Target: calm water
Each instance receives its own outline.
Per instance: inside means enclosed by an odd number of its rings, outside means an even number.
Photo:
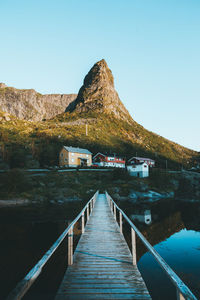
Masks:
[[[75,203],[70,203],[64,206],[55,206],[51,205],[46,207],[32,207],[0,209],[0,299],[5,299],[7,295],[38,261],[42,256],[51,246],[65,229],[67,225],[79,212],[85,203]],[[30,290],[30,292],[22,299],[35,300],[50,300],[54,299],[55,294],[65,272],[67,263],[67,242],[65,239],[61,245],[43,269],[43,271]],[[75,229],[74,240],[75,244],[79,237],[80,237],[78,223]]]
[[[178,232],[170,236],[170,237],[154,246],[155,249],[190,288],[197,297],[200,298],[200,232],[192,230],[183,229]],[[141,272],[151,293],[153,299],[176,299],[175,292],[173,286],[157,263],[152,257],[151,253],[146,253],[139,259],[138,266]]]
[[[1,284],[0,295],[0,299],[4,299],[8,293],[16,284],[40,258],[43,254],[63,231],[67,224],[66,220],[70,221],[80,210],[84,203],[70,203],[69,207],[46,207],[41,213],[41,208],[35,209],[3,210],[0,211],[0,280]],[[141,231],[156,250],[166,261],[188,286],[196,296],[200,300],[200,205],[196,204],[179,202],[172,200],[163,200],[157,203],[141,203],[137,205],[130,202],[119,202],[120,207],[130,216],[135,213],[142,215],[145,210],[151,211],[152,224],[148,225],[134,221]],[[157,263],[142,245],[140,241],[137,241],[137,250],[138,266],[152,296],[153,300],[167,299],[170,300],[176,299],[176,292],[171,282]],[[67,244],[66,240],[44,270],[32,290],[25,299],[52,300],[59,285],[65,270],[67,254]],[[124,232],[127,233],[127,241],[131,229],[124,225]],[[79,237],[79,227],[75,236]]]

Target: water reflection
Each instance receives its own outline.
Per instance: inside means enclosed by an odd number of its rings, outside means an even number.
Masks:
[[[200,233],[193,230],[182,229],[179,232],[172,235],[164,241],[154,246],[155,250],[161,255],[172,268],[189,287],[195,293],[197,297],[200,296]],[[146,253],[139,259],[138,266],[146,281],[154,299],[176,299],[175,295],[174,290],[164,274],[150,254]],[[158,287],[162,287],[159,290]]]
[[[157,251],[188,286],[197,297],[200,298],[200,224],[200,205],[196,203],[185,203],[173,200],[165,200],[154,204],[148,203],[137,205],[131,205],[127,203],[128,208],[127,213],[132,219],[135,224],[137,225],[144,235]],[[141,242],[137,239],[137,246],[138,266],[147,285],[151,293],[153,299],[159,300],[162,299],[176,299],[176,292],[170,281],[154,259],[151,254],[149,254]],[[143,218],[137,218],[137,214],[131,212],[136,211],[139,209],[140,211],[151,210],[151,225],[146,225]],[[124,202],[121,206],[127,206]]]
[[[136,210],[133,215],[132,213],[130,216],[130,219],[134,221],[139,221],[137,222],[143,223],[148,225],[152,223],[151,209],[150,211],[150,209],[146,210],[148,209],[139,209],[141,210]]]
[[[155,203],[146,203],[134,204],[128,201],[118,202],[119,206],[124,210],[158,252],[177,273],[199,298],[200,291],[200,205],[196,203],[185,203],[173,200],[163,200]],[[0,299],[3,299],[6,295],[37,261],[63,231],[66,225],[66,221],[74,218],[84,204],[70,203],[69,207],[53,207],[34,209],[36,208],[13,210],[0,210],[0,280],[1,284]],[[175,290],[163,271],[148,252],[139,239],[137,239],[137,252],[138,266],[151,293],[153,299],[176,299],[175,294]],[[57,287],[61,280],[66,267],[67,249],[66,240],[53,258],[53,262],[42,273],[33,293],[28,295],[25,299],[53,299]],[[130,228],[123,223],[123,230],[130,244]],[[76,228],[77,237],[79,234],[79,228]]]

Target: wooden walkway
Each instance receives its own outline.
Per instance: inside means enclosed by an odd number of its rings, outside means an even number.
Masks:
[[[93,210],[89,220],[85,228],[85,232],[81,237],[74,254],[74,264],[68,267],[63,280],[57,294],[56,300],[75,299],[151,299],[145,284],[137,267],[133,265],[132,261],[133,261],[131,253],[123,236],[119,231],[119,227],[111,212],[104,194],[100,194],[97,199]]]

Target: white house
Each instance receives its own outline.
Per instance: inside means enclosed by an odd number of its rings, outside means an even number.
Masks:
[[[141,211],[135,214],[133,214],[130,216],[133,221],[137,221],[143,223],[148,224],[148,225],[152,223],[151,210],[143,210],[145,211]]]
[[[142,178],[144,177],[148,177],[149,175],[149,167],[147,163],[139,163],[135,164],[129,165],[127,167],[127,170],[131,176],[134,176]]]

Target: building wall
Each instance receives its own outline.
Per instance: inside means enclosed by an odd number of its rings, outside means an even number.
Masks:
[[[129,171],[129,173],[132,177],[133,176],[141,178],[148,177],[149,176],[148,172],[140,171]]]
[[[147,164],[145,168],[144,164],[142,165],[136,165],[127,166],[127,170],[131,176],[139,177],[141,178],[150,176],[149,175],[149,171],[148,166]]]
[[[102,162],[98,163],[100,166],[107,167],[124,168],[125,168],[125,164],[113,162]]]
[[[122,159],[118,157],[104,156],[100,154],[98,154],[94,159],[94,163],[96,163],[100,166],[107,167],[124,168],[125,168],[125,160],[122,160]]]
[[[64,148],[60,151],[59,158],[59,165],[62,166],[68,166],[69,157],[68,153],[69,152],[64,149]]]
[[[69,166],[79,166],[81,165],[81,161],[80,158],[85,159],[87,159],[87,166],[91,166],[92,164],[92,156],[91,154],[77,153],[71,153],[70,151],[69,156]]]
[[[87,166],[91,166],[92,164],[92,156],[91,154],[79,153],[68,152],[67,150],[63,148],[60,153],[59,159],[60,165],[60,166],[75,167],[79,166],[81,165],[81,161],[80,158],[85,159],[87,159]]]

